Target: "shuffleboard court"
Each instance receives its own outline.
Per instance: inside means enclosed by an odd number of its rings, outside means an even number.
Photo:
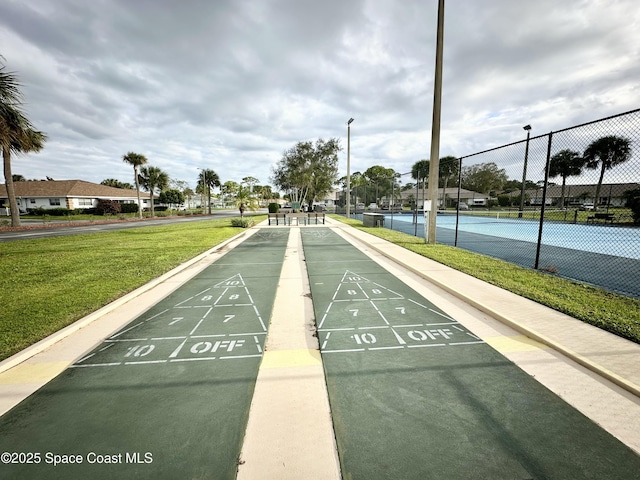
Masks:
[[[476,478],[499,479],[567,478],[578,479],[632,479],[640,469],[640,458],[630,449],[540,384],[457,322],[385,270],[341,237],[327,228],[302,231],[303,243],[343,478],[358,479],[459,479]]]
[[[142,478],[165,479],[188,478],[235,479],[238,459],[288,237],[290,231],[261,229],[192,279],[109,338],[41,389],[0,418],[0,452],[19,452],[24,455],[39,454],[0,465],[0,477],[4,479],[31,479]]]

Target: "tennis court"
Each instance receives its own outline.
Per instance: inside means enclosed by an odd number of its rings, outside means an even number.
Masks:
[[[539,257],[539,268],[555,274],[629,296],[640,298],[640,286],[636,280],[640,274],[640,228],[605,224],[575,224],[567,222],[544,220]],[[440,214],[437,218],[437,241],[501,259],[532,269],[536,260],[539,225],[539,218],[526,218],[528,212],[524,212],[524,218],[518,218],[517,212],[466,212],[457,218],[454,211],[450,214]],[[392,215],[387,214],[385,220],[385,227],[424,238],[424,217],[419,214],[417,226],[413,215]],[[539,214],[529,212],[530,216]]]

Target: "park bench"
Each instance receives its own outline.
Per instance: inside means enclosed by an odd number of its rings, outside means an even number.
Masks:
[[[268,225],[271,225],[273,220],[277,226],[281,223],[281,224],[286,225],[286,215],[283,213],[269,213],[268,216]]]
[[[301,222],[306,225],[308,219],[307,214],[303,213],[292,213],[288,215],[287,216],[287,217],[289,225],[292,225],[295,220],[295,225],[299,225],[302,223]]]
[[[314,213],[308,213],[308,223],[311,224],[315,219],[315,224],[318,224],[320,219],[322,224],[325,224],[325,213],[312,212]]]
[[[587,218],[587,223],[596,223],[596,221],[600,221],[601,219],[604,223],[608,222],[612,224],[615,218],[615,215],[611,213],[594,213],[593,215],[589,215]]]

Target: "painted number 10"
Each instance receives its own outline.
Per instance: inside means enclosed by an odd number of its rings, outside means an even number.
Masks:
[[[375,344],[377,340],[376,339],[376,338],[373,334],[369,333],[365,333],[361,334],[358,334],[352,335],[352,337],[358,345],[367,344]]]

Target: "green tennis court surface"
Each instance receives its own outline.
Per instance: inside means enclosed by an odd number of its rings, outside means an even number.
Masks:
[[[302,230],[302,235],[343,477],[350,479],[542,479],[636,479],[640,470],[640,457],[481,341],[465,328],[328,229]]]
[[[260,230],[255,234],[99,346],[40,390],[0,418],[0,452],[39,453],[39,461],[32,455],[30,464],[0,464],[0,479],[77,479],[152,478],[156,479],[235,478],[238,458],[288,236],[288,230]]]

